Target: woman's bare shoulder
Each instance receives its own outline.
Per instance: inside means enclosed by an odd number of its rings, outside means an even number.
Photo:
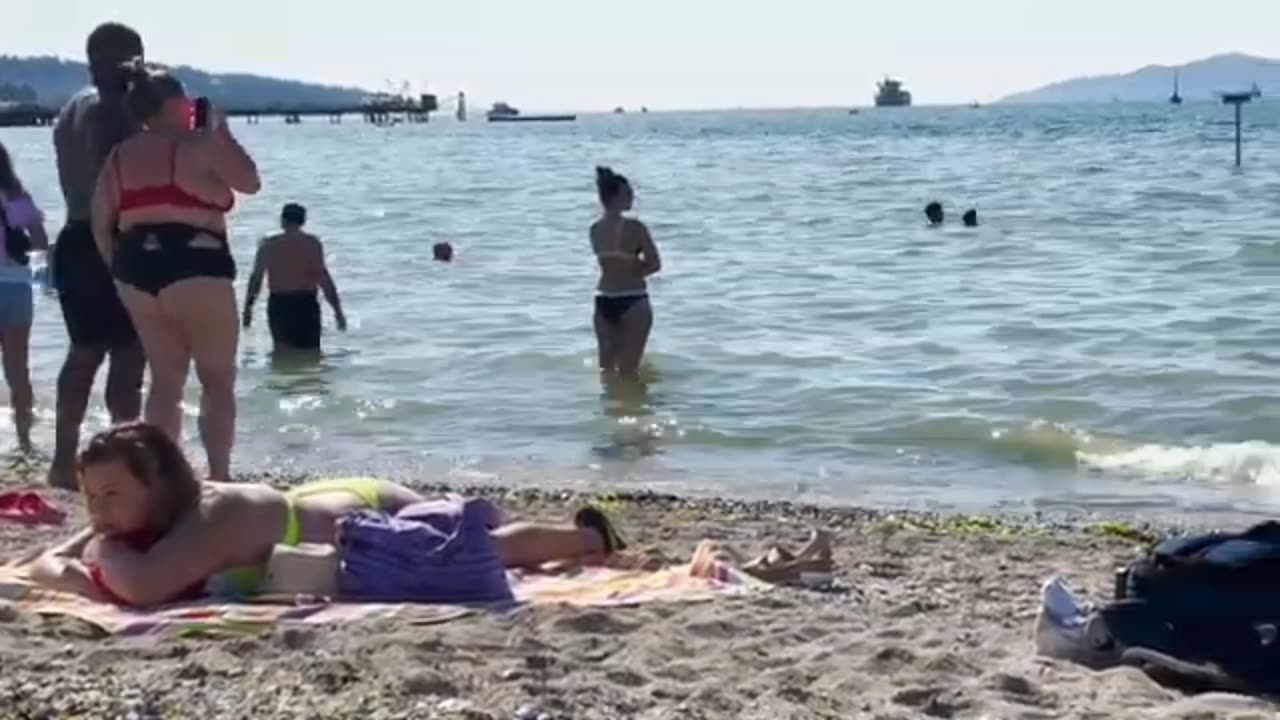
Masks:
[[[650,236],[649,230],[646,224],[641,220],[634,218],[624,218],[624,231],[628,237],[639,239]]]
[[[593,246],[597,244],[603,236],[602,228],[603,226],[603,220],[597,220],[589,227],[589,237]]]
[[[210,133],[194,132],[182,134],[178,142],[181,150],[199,157],[205,157],[216,151],[215,145],[217,141]]]
[[[136,147],[139,137],[135,136],[122,141],[109,149],[105,154],[103,167],[109,167],[111,163],[118,162],[124,150]]]
[[[112,147],[108,153],[104,162],[104,168],[110,163],[119,163],[129,168],[135,168],[140,165],[149,165],[157,161],[155,159],[160,151],[154,140],[148,132],[136,134],[123,140]]]

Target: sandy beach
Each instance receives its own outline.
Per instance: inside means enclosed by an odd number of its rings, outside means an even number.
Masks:
[[[530,607],[506,614],[482,613],[426,628],[381,621],[326,628],[280,628],[260,634],[225,638],[109,638],[80,621],[38,617],[0,605],[0,717],[259,718],[692,718],[1260,718],[1276,716],[1272,704],[1222,693],[1192,698],[1161,687],[1133,668],[1099,672],[1036,656],[1032,635],[1040,585],[1050,575],[1063,572],[1084,592],[1105,598],[1114,566],[1134,556],[1141,542],[1090,525],[1049,525],[966,517],[941,517],[854,509],[626,495],[608,502],[632,544],[678,563],[687,560],[697,541],[710,537],[755,553],[777,538],[798,545],[815,525],[832,531],[841,592],[780,589],[756,596],[701,603],[600,610]],[[490,489],[505,510],[526,518],[560,519],[576,498],[568,493]],[[10,557],[63,535],[64,530],[0,525],[0,555]],[[67,508],[76,508],[73,523],[82,520],[74,495],[49,493]]]

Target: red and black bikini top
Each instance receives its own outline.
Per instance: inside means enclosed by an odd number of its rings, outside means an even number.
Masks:
[[[193,195],[179,186],[176,181],[176,157],[179,144],[175,141],[170,150],[170,166],[169,181],[164,184],[125,189],[122,179],[119,152],[114,157],[114,170],[119,191],[119,199],[118,208],[121,212],[159,206],[205,209],[225,213],[231,210],[235,203],[234,197],[225,205],[211,203]]]

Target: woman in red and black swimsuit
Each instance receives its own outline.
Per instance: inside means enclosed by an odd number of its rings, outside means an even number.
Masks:
[[[236,410],[234,392],[239,325],[233,282],[237,270],[227,241],[226,214],[234,207],[235,191],[251,194],[260,190],[260,180],[254,162],[231,134],[223,118],[211,111],[206,129],[193,129],[193,106],[179,81],[169,74],[136,68],[128,96],[130,108],[146,129],[117,146],[107,159],[95,193],[93,219],[95,240],[117,282],[121,298],[130,315],[146,354],[152,378],[144,416],[178,440],[181,435],[181,401],[189,367],[193,361],[202,390],[199,430],[206,449],[211,479],[229,480]]]

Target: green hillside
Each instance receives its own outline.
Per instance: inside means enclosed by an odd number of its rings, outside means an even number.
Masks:
[[[357,104],[374,93],[357,88],[321,85],[248,74],[214,74],[180,65],[174,71],[187,87],[189,94],[205,96],[222,106],[246,109],[265,109],[273,106],[308,107]],[[0,55],[0,101],[34,103],[55,109],[88,82],[88,70],[84,63],[52,57],[17,57]]]

